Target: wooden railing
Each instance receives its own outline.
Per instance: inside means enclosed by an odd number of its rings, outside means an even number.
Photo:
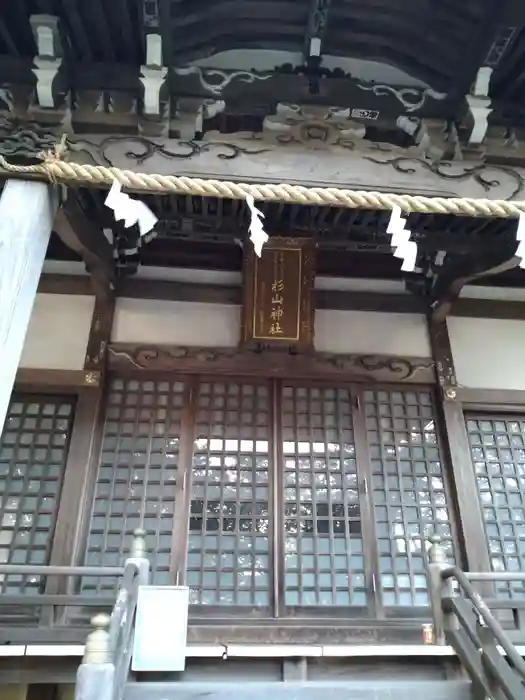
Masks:
[[[4,583],[5,592],[0,593],[0,644],[22,645],[31,644],[84,644],[90,619],[96,613],[104,612],[111,613],[117,601],[117,592],[122,585],[127,584],[130,574],[126,570],[127,562],[115,567],[26,565],[0,564],[0,576]],[[144,532],[138,529],[135,533],[128,561],[136,559],[136,554],[144,551]],[[98,579],[102,591],[88,592],[82,591],[81,583],[88,577]],[[14,576],[21,580],[20,591],[9,591]]]
[[[91,619],[94,630],[87,638],[84,657],[77,673],[77,681],[75,691],[75,700],[122,700],[125,686],[130,672],[134,638],[135,620],[139,585],[148,585],[150,569],[146,554],[143,533],[139,531],[135,537],[132,557],[126,561],[116,601],[110,616],[102,614]]]
[[[142,530],[136,530],[130,555],[122,567],[64,566],[0,565],[0,576],[8,581],[10,577],[37,578],[43,589],[42,593],[0,593],[0,644],[35,644],[85,643],[84,657],[78,671],[75,697],[84,700],[121,700],[130,670],[134,636],[134,626],[139,586],[149,583],[150,566],[146,555],[145,534]],[[77,582],[86,577],[94,577],[98,579],[117,579],[115,595],[97,595],[72,592]],[[108,610],[111,614],[100,612],[91,619],[92,632],[87,636],[87,610]],[[66,593],[48,593],[50,588],[67,591]]]
[[[455,650],[461,662],[471,678],[473,686],[473,700],[523,700],[525,696],[525,662],[514,644],[525,643],[525,627],[523,623],[525,608],[525,599],[503,600],[493,595],[497,583],[525,583],[525,573],[487,572],[480,573],[464,572],[446,562],[446,556],[439,539],[431,538],[428,570],[429,590],[433,616],[434,643],[439,645],[450,644]],[[511,611],[515,629],[506,630],[498,619],[505,612]],[[482,583],[484,597],[475,588],[474,583]]]

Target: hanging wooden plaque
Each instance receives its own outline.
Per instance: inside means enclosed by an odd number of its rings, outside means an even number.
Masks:
[[[247,250],[244,261],[243,284],[243,304],[241,346],[246,348],[263,346],[289,348],[304,352],[313,349],[314,329],[314,316],[313,293],[315,273],[315,243],[310,239],[291,239],[272,236],[263,247],[261,258],[256,256],[250,242],[246,246]]]

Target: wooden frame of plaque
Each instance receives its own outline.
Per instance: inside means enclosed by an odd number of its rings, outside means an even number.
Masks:
[[[307,352],[313,350],[314,330],[314,313],[313,294],[315,274],[316,244],[312,239],[303,239],[276,237],[271,237],[263,247],[261,257],[256,256],[252,244],[248,243],[244,258],[243,275],[243,298],[241,340],[240,346],[245,349],[265,347],[291,349],[297,352]]]

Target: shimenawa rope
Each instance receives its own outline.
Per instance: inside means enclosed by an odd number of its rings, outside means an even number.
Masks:
[[[138,173],[113,167],[82,165],[65,161],[64,156],[67,149],[66,138],[62,137],[61,141],[50,151],[41,154],[42,162],[35,165],[13,165],[0,155],[0,166],[6,173],[36,175],[49,182],[55,183],[91,186],[98,185],[111,186],[116,179],[128,191],[144,193],[197,195],[233,199],[245,199],[248,194],[256,200],[313,205],[326,205],[354,209],[391,210],[395,204],[407,213],[412,212],[428,214],[446,214],[505,218],[516,217],[525,212],[525,201],[490,200],[486,199],[430,197],[354,190],[331,187],[307,187],[298,185],[238,183],[181,176]]]

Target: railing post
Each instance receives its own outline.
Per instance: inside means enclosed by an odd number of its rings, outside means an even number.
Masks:
[[[441,543],[441,538],[435,535],[428,538],[431,546],[428,552],[428,562],[427,575],[429,595],[433,619],[433,643],[437,645],[445,645],[446,643],[444,620],[444,614],[442,605],[442,601],[444,594],[452,593],[452,588],[449,582],[443,581],[441,576],[441,572],[449,567],[445,550]]]
[[[150,565],[147,556],[146,542],[145,540],[146,532],[142,529],[139,528],[133,531],[133,538],[130,556],[125,562],[133,561],[138,568],[139,576],[139,585],[145,585],[149,584],[150,576]]]
[[[114,683],[115,669],[114,665],[111,661],[111,654],[109,634],[108,630],[111,618],[106,614],[99,614],[92,618],[91,623],[94,629],[87,637],[84,656],[77,672],[77,679],[75,691],[75,700],[112,700]]]

